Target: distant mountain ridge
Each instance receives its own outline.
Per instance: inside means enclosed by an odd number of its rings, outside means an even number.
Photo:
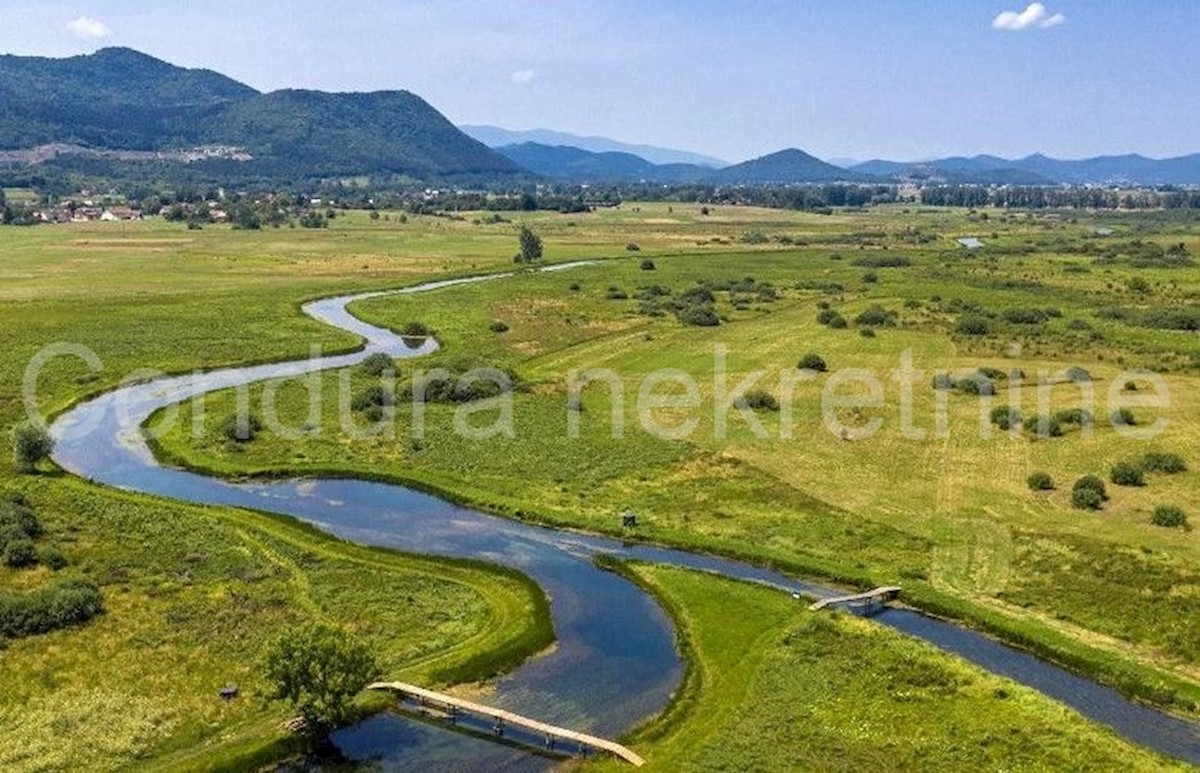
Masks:
[[[287,89],[266,94],[212,71],[183,69],[128,48],[107,48],[90,55],[58,59],[0,56],[0,150],[21,150],[54,144],[76,144],[99,150],[126,151],[173,151],[205,145],[232,146],[243,149],[253,160],[238,162],[240,172],[273,179],[312,176],[394,175],[424,180],[468,178],[517,180],[525,173],[508,159],[466,135],[420,97],[405,91],[342,94]]]
[[[685,164],[718,168],[730,165],[727,161],[696,153],[644,144],[631,144],[603,137],[593,136],[586,137],[547,129],[511,130],[489,125],[462,125],[458,127],[470,136],[494,148],[530,143],[553,147],[571,147],[595,153],[615,152],[635,155],[655,165]]]
[[[1078,185],[1089,184],[1190,185],[1200,184],[1200,154],[1161,159],[1152,159],[1139,155],[1104,156],[1075,160],[1054,159],[1041,154],[1035,154],[1021,159],[1006,159],[989,155],[969,157],[953,157],[924,162],[907,163],[875,159],[849,167],[851,171],[898,179],[927,180],[941,178],[948,182],[981,182],[993,184],[1023,184],[1032,185],[1065,184]]]

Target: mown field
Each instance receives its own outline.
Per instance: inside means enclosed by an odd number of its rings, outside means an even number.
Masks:
[[[402,401],[394,434],[349,442],[340,425],[337,373],[324,376],[322,414],[298,441],[261,433],[252,443],[231,442],[220,430],[234,408],[229,394],[206,400],[206,434],[161,427],[160,448],[166,457],[225,475],[337,472],[409,480],[501,513],[611,533],[625,508],[638,512],[637,537],[737,555],[849,584],[900,583],[914,602],[978,624],[1174,710],[1194,714],[1200,702],[1198,544],[1194,532],[1150,525],[1153,507],[1197,502],[1195,472],[1149,475],[1143,488],[1108,485],[1109,501],[1099,513],[1071,507],[1071,482],[1152,450],[1177,453],[1193,468],[1200,464],[1194,373],[1200,348],[1194,331],[1157,329],[1153,311],[1194,309],[1200,288],[1196,271],[1163,257],[1173,244],[1200,255],[1194,223],[1165,215],[1037,216],[884,209],[821,216],[750,209],[630,204],[593,214],[523,216],[544,236],[548,260],[607,259],[596,266],[357,304],[356,315],[398,329],[417,321],[434,329],[444,351],[426,361],[401,365],[399,389],[416,368],[492,365],[512,370],[522,384],[513,401],[515,436],[470,441],[452,430],[456,405],[430,405],[424,438],[415,439]],[[27,686],[0,698],[0,714],[25,723],[0,722],[0,760],[36,769],[26,738],[59,739],[58,716],[77,716],[61,754],[89,754],[98,768],[185,753],[190,764],[276,735],[282,711],[254,701],[253,660],[266,637],[314,609],[334,620],[361,620],[384,600],[355,574],[379,558],[267,519],[130,498],[62,477],[22,478],[3,471],[0,487],[24,489],[71,561],[64,571],[100,580],[108,611],[86,627],[9,643],[3,661]],[[41,402],[48,411],[113,384],[136,367],[173,371],[350,348],[356,341],[302,317],[297,304],[310,297],[415,283],[422,278],[508,269],[517,246],[512,224],[467,213],[458,218],[339,218],[328,231],[196,232],[157,223],[1,231],[0,425],[18,421],[21,370],[40,346],[57,341],[83,342],[99,352],[107,367],[95,378],[77,361],[57,362],[45,371]],[[1060,372],[1071,365],[1088,369],[1098,398],[1094,433],[1070,426],[1056,439],[980,432],[980,400],[961,391],[945,394],[949,433],[934,433],[934,371],[987,369]],[[414,588],[412,616],[362,633],[380,644],[395,670],[418,678],[434,671],[416,646],[429,608],[421,579],[453,572],[462,593],[443,608],[445,633],[480,632],[466,656],[529,633],[512,612],[535,604],[521,584],[480,570],[390,557],[395,582]],[[753,637],[755,660],[786,670],[821,653],[825,678],[851,692],[865,688],[839,646],[900,659],[909,645],[851,621],[799,622],[764,611],[764,627]],[[759,438],[734,411],[721,438],[710,403],[715,346],[727,347],[730,386],[754,370],[769,371],[759,385],[781,397],[778,373],[794,374],[801,355],[819,352],[832,371],[796,385],[792,436],[781,436],[782,413],[758,413],[769,435]],[[1037,700],[990,701],[991,681],[927,651],[928,668],[973,686],[921,689],[923,712],[951,711],[968,729],[970,712],[994,712],[1018,739],[1065,712]],[[645,376],[667,366],[695,376],[703,403],[699,411],[653,411],[665,425],[695,417],[696,429],[683,441],[656,438],[640,428],[635,401]],[[1120,372],[1138,366],[1162,373],[1172,393],[1169,407],[1134,407],[1139,423],[1168,418],[1167,429],[1150,442],[1125,439],[1107,422],[1109,389]],[[886,392],[882,407],[845,409],[837,417],[849,427],[884,419],[873,438],[843,439],[820,421],[820,395],[839,368],[875,372]],[[769,713],[743,711],[737,732],[744,738],[792,738],[824,767],[845,759],[847,725],[815,725],[802,737]],[[1094,748],[1097,770],[1115,754],[1143,766],[1152,762],[1074,719],[1065,719],[1061,737],[1028,751],[1031,766],[1054,767],[1074,749]],[[579,438],[568,437],[568,373],[609,367],[624,383],[624,438],[611,436],[612,392],[598,383],[583,390]],[[720,620],[705,594],[733,592],[653,570],[686,615]],[[682,325],[671,304],[700,281],[713,286],[717,327]],[[901,432],[897,383],[889,378],[906,350],[923,375],[911,388],[919,441]],[[798,680],[755,676],[751,691],[809,712],[818,698]],[[738,747],[727,757],[698,741],[678,742],[663,758],[715,768],[763,750]],[[115,734],[95,703],[135,695],[145,720]],[[295,428],[312,420],[299,383],[278,388],[279,417]],[[29,590],[52,581],[48,570],[0,570],[0,589]],[[1074,407],[1080,385],[1062,382],[1050,391],[1054,410]],[[247,700],[221,705],[214,692],[229,680],[249,685]],[[877,303],[890,315],[869,337],[856,317]],[[1051,474],[1056,490],[1033,494],[1025,480],[1035,470]],[[776,644],[791,625],[813,648],[791,651]],[[676,731],[697,740],[717,725],[691,718]],[[967,234],[983,237],[989,248],[969,255],[952,241]],[[844,330],[817,322],[824,304],[848,321]],[[986,336],[956,332],[965,317],[986,320]],[[380,383],[356,368],[350,398]],[[899,710],[885,690],[863,712]],[[963,758],[946,733],[945,766]],[[1100,223],[1118,231],[1104,240],[1091,232]],[[242,571],[236,560],[278,568]],[[304,551],[330,555],[316,567]],[[994,404],[1007,405],[1007,378]],[[1021,412],[1034,412],[1032,385]]]

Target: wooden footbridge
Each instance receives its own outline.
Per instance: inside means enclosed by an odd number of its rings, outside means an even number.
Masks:
[[[891,586],[884,586],[862,593],[830,598],[821,599],[810,605],[809,610],[818,611],[833,606],[846,606],[867,608],[868,612],[880,610],[885,603],[898,597],[901,591],[901,587]]]
[[[542,737],[548,749],[553,750],[559,742],[565,745],[564,752],[569,752],[573,745],[581,754],[591,750],[606,752],[622,759],[637,767],[644,765],[644,760],[628,748],[609,740],[559,727],[532,719],[504,710],[490,707],[412,685],[398,682],[382,682],[369,685],[368,689],[394,692],[404,700],[413,701],[423,707],[430,707],[444,712],[452,723],[461,714],[469,715],[490,722],[497,737],[503,737],[506,727],[520,728]]]

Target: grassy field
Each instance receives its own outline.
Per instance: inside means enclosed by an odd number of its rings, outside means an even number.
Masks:
[[[166,456],[226,475],[334,472],[409,480],[500,513],[613,532],[622,509],[637,510],[641,538],[733,554],[848,583],[899,583],[916,602],[964,617],[1152,700],[1192,713],[1200,700],[1200,554],[1195,532],[1150,526],[1154,506],[1197,502],[1195,473],[1150,476],[1145,488],[1108,487],[1111,499],[1099,514],[1069,506],[1073,479],[1152,449],[1176,452],[1197,467],[1196,333],[1146,328],[1141,317],[1157,308],[1189,309],[1200,295],[1194,269],[1135,267],[1121,249],[1109,260],[1096,251],[1139,241],[1200,251],[1193,221],[1153,213],[1082,218],[885,209],[822,216],[751,209],[629,204],[593,214],[530,216],[552,259],[613,258],[596,267],[359,303],[355,313],[396,329],[416,320],[435,328],[444,352],[403,369],[488,363],[513,369],[526,385],[514,400],[516,436],[469,442],[452,431],[454,406],[432,405],[424,439],[412,441],[407,412],[400,409],[396,436],[348,442],[339,428],[335,373],[326,377],[322,430],[288,442],[265,433],[252,443],[230,444],[216,430],[234,407],[228,394],[208,398],[206,436],[170,430],[160,440]],[[418,679],[455,665],[431,663],[415,637],[433,603],[443,616],[431,645],[475,632],[461,660],[531,635],[519,613],[539,603],[517,579],[484,570],[362,551],[261,516],[172,505],[104,490],[61,476],[18,477],[3,469],[0,487],[24,489],[71,561],[65,572],[101,581],[108,612],[86,627],[8,643],[0,668],[20,677],[0,698],[0,765],[38,769],[70,757],[102,769],[151,760],[192,766],[277,738],[282,712],[257,700],[253,664],[265,638],[309,613],[349,622],[373,615],[387,597],[362,581],[379,561],[415,604],[364,635],[377,643],[392,671]],[[44,373],[39,395],[46,412],[111,386],[138,367],[175,371],[352,348],[357,341],[301,316],[297,304],[316,296],[409,284],[424,278],[508,269],[516,245],[512,226],[467,213],[460,218],[338,218],[330,230],[194,231],[155,222],[0,230],[0,343],[0,427],[19,420],[21,371],[38,348],[59,340],[88,344],[106,364],[96,377],[79,361],[56,361]],[[1059,439],[979,435],[979,399],[948,395],[950,433],[934,438],[932,374],[939,369],[1061,370],[1072,364],[1092,371],[1103,421],[1109,386],[1123,368],[1150,367],[1164,374],[1173,398],[1167,409],[1136,408],[1139,419],[1167,416],[1168,428],[1152,443],[1127,440],[1102,421],[1090,437],[1072,427]],[[771,436],[760,439],[734,414],[722,439],[706,402],[687,440],[662,440],[640,430],[634,406],[642,377],[667,365],[693,374],[709,399],[715,344],[728,347],[731,386],[756,369],[792,373],[801,354],[819,352],[834,370],[850,366],[877,372],[887,392],[884,406],[841,413],[846,424],[885,419],[872,439],[842,440],[819,421],[820,394],[832,375],[797,385],[793,436],[780,437],[781,414],[759,414]],[[715,293],[720,327],[689,327],[635,296],[656,284],[678,296],[698,280],[724,285],[749,276],[775,287],[774,301],[749,286]],[[580,438],[567,438],[566,375],[574,368],[612,367],[625,383],[624,439],[609,431],[610,394],[599,384],[584,391]],[[907,349],[925,376],[913,387],[916,422],[929,436],[917,442],[901,433],[892,372]],[[817,649],[857,636],[865,648],[881,635],[841,620],[812,634]],[[305,393],[293,382],[278,389],[281,418],[297,427],[306,422]],[[0,570],[0,589],[27,591],[51,581],[47,570]],[[854,317],[876,303],[896,316],[868,338]],[[1052,308],[1059,314],[1032,325],[1005,320],[1006,311]],[[986,337],[955,333],[963,316],[991,314]],[[1024,480],[1035,469],[1052,474],[1057,490],[1033,495]],[[761,640],[761,663],[787,664],[776,635]],[[816,323],[822,302],[851,321],[845,330]],[[245,698],[225,706],[214,695],[229,680],[244,685]],[[454,578],[451,604],[427,587],[429,576]],[[1052,389],[1054,407],[1068,407],[1080,388],[1064,383]],[[826,659],[829,672],[855,690],[847,660]],[[862,258],[910,256],[902,268],[856,265]],[[979,234],[990,246],[970,256],[952,240]],[[934,689],[922,698],[926,712],[955,702]],[[983,706],[978,692],[960,705],[1004,713],[1009,702]],[[1060,749],[1092,736],[1075,721]],[[1090,235],[1098,223],[1118,230],[1108,243]],[[354,395],[373,384],[357,370],[350,375]],[[678,410],[656,412],[666,424],[689,418]],[[937,669],[961,668],[930,654]],[[1118,754],[1107,738],[1096,754]],[[119,723],[103,707],[122,707]]]
[[[430,406],[424,439],[413,441],[408,406],[400,405],[395,433],[347,444],[339,423],[336,373],[323,379],[321,427],[298,440],[230,444],[214,430],[234,410],[231,396],[216,396],[204,405],[211,432],[192,438],[188,416],[161,440],[165,453],[178,461],[226,475],[338,470],[409,480],[495,511],[610,532],[624,508],[637,510],[642,538],[738,555],[856,584],[900,583],[914,602],[970,620],[1143,697],[1190,713],[1197,709],[1200,626],[1199,543],[1193,532],[1150,525],[1155,506],[1196,502],[1196,474],[1149,475],[1146,487],[1108,486],[1111,499],[1100,514],[1071,507],[1071,484],[1089,472],[1106,478],[1114,463],[1165,450],[1197,465],[1196,333],[1148,328],[1129,315],[1156,307],[1189,310],[1200,292],[1194,269],[1133,267],[1134,241],[1200,250],[1190,224],[1159,216],[1108,216],[1122,232],[1111,245],[1091,236],[1092,221],[1012,215],[982,223],[967,212],[884,210],[827,217],[772,213],[776,221],[742,222],[659,206],[629,207],[580,217],[576,229],[621,222],[641,250],[595,267],[358,303],[354,313],[397,330],[416,320],[436,330],[444,352],[400,371],[487,363],[512,369],[528,384],[513,400],[515,436],[473,441],[453,431],[454,405]],[[836,418],[855,428],[879,417],[883,426],[870,438],[848,441],[825,427],[820,404],[833,372],[796,385],[790,436],[782,432],[783,414],[759,414],[767,433],[761,438],[734,412],[722,437],[712,411],[714,351],[726,347],[730,387],[755,370],[769,374],[758,384],[779,396],[780,379],[807,351],[821,354],[831,369],[859,368],[876,375],[884,392],[881,406],[843,410]],[[1024,378],[1001,380],[991,406],[1008,405],[1010,384],[1022,383],[1022,414],[1037,413],[1037,374],[1061,374],[1076,365],[1092,375],[1086,386],[1059,378],[1046,392],[1052,412],[1077,407],[1086,387],[1095,392],[1095,430],[1066,425],[1062,438],[996,431],[977,396],[932,389],[935,372],[1024,371]],[[697,427],[684,441],[665,440],[641,429],[635,403],[644,378],[667,366],[688,372],[699,385],[700,408],[654,413],[666,425],[694,419]],[[567,437],[566,387],[570,371],[611,368],[624,384],[624,437],[611,436],[612,390],[596,384],[584,391],[579,438]],[[1126,438],[1106,420],[1118,402],[1148,394],[1148,377],[1121,373],[1151,367],[1170,389],[1169,406],[1133,408],[1141,425],[1163,418],[1167,426],[1152,441]],[[700,281],[734,290],[716,292],[719,327],[693,327],[654,312],[654,297],[677,297]],[[906,354],[922,374],[911,382],[913,423],[925,437],[911,438],[902,424],[900,386],[892,376]],[[306,422],[308,393],[292,382],[276,393],[285,425]],[[866,337],[857,316],[878,304],[893,320]],[[968,232],[985,234],[990,252],[968,254],[951,240]],[[1056,490],[1033,494],[1025,480],[1035,470],[1051,474]],[[987,319],[989,335],[959,334],[958,324],[969,315]],[[822,304],[851,321],[843,330],[816,321]],[[366,391],[371,378],[353,372],[351,396]],[[946,404],[946,433],[934,421],[939,400]],[[683,252],[675,233],[699,234]],[[1030,310],[1047,312],[1034,325],[1021,320]],[[1140,382],[1137,394],[1123,389],[1130,378]],[[656,284],[671,296],[646,294]]]
[[[86,626],[0,643],[0,766],[7,770],[112,769],[155,763],[167,767],[204,767],[258,752],[285,736],[286,706],[267,704],[258,668],[265,642],[303,620],[322,619],[344,625],[376,648],[388,674],[435,682],[447,674],[475,678],[546,645],[548,633],[542,593],[520,578],[481,567],[366,550],[330,540],[302,526],[256,514],[183,506],[102,489],[63,475],[16,476],[7,462],[0,466],[0,490],[24,492],[48,531],[38,544],[60,548],[69,563],[63,570],[0,568],[0,591],[24,595],[64,578],[85,577],[99,583],[107,612]],[[413,231],[370,229],[365,218],[328,232],[190,232],[158,223],[0,229],[0,341],[0,425],[6,429],[22,418],[21,381],[26,362],[43,346],[58,342],[85,343],[101,357],[105,368],[95,376],[78,360],[57,360],[43,372],[37,395],[46,413],[110,386],[139,368],[185,371],[214,365],[303,356],[313,343],[331,349],[353,348],[357,341],[301,317],[297,303],[335,288],[402,285],[416,277],[488,270],[509,261],[498,239],[471,246],[438,236],[438,223],[412,225]],[[221,686],[237,683],[242,696],[227,705],[217,696]],[[400,244],[416,249],[399,258]]]
[[[782,593],[697,573],[636,564],[631,570],[666,602],[675,617],[693,666],[689,679],[694,685],[667,723],[650,725],[628,741],[648,761],[647,770],[814,770],[837,771],[917,769],[926,770],[1169,770],[1168,762],[1136,749],[1035,692],[994,677],[893,632],[851,616],[809,612]],[[602,763],[592,767],[619,771],[619,763]]]

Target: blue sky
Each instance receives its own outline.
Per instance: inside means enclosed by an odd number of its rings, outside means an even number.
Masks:
[[[489,123],[512,128],[541,127],[679,147],[737,160],[795,145],[823,157],[907,159],[986,152],[1013,157],[1039,151],[1063,157],[1132,152],[1161,157],[1200,151],[1200,2],[1188,0],[1045,0],[1041,10],[1022,0],[799,0],[773,2],[591,0],[584,2],[341,0],[203,0],[185,3],[134,3],[127,0],[5,0],[0,9],[0,52],[57,56],[84,53],[106,45],[130,46],[181,65],[215,69],[263,90],[297,87],[337,90],[410,89],[459,123]]]

